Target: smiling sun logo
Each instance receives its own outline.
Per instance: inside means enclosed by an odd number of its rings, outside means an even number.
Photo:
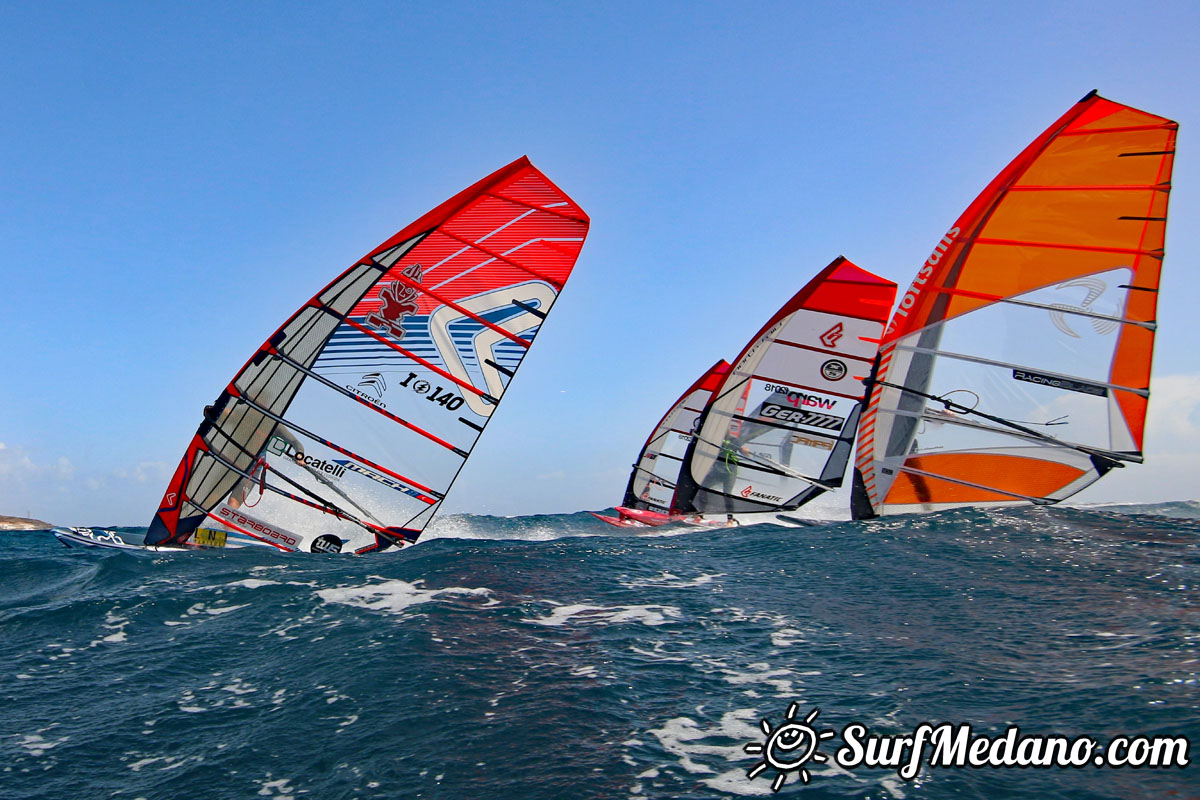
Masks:
[[[819,708],[815,708],[801,721],[795,721],[799,703],[792,702],[785,715],[785,722],[774,730],[767,718],[762,719],[760,725],[767,738],[764,743],[753,743],[745,745],[744,750],[748,754],[761,755],[763,760],[755,764],[746,775],[753,780],[770,766],[778,771],[772,783],[772,791],[777,792],[785,783],[789,773],[797,771],[803,784],[807,784],[811,776],[804,764],[810,761],[823,764],[828,758],[819,752],[820,741],[836,736],[835,730],[817,731],[812,725],[819,714]]]

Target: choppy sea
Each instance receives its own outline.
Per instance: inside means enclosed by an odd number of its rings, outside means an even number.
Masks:
[[[397,554],[368,557],[289,555],[256,548],[157,555],[63,548],[49,533],[0,533],[0,799],[117,798],[513,798],[716,798],[772,795],[773,768],[752,779],[746,774],[760,759],[743,748],[765,740],[761,719],[777,730],[792,704],[818,728],[837,730],[857,721],[874,733],[908,734],[921,722],[969,723],[976,734],[996,735],[1017,724],[1023,734],[1185,736],[1200,760],[1200,503],[955,512],[795,529],[764,525],[728,530],[659,529],[650,535],[610,528],[584,514],[514,518],[450,517],[436,524],[433,538]],[[1200,765],[1167,769],[923,768],[914,780],[902,780],[893,769],[843,769],[831,760],[807,763],[808,785],[791,772],[777,795],[810,798],[1183,798],[1200,796]],[[820,744],[831,756],[841,738]]]

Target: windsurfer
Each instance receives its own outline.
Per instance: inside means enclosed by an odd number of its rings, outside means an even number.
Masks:
[[[704,483],[709,486],[719,483],[725,511],[729,516],[735,511],[733,491],[737,480],[742,455],[750,455],[750,451],[741,441],[746,426],[736,420],[729,428],[720,447],[719,454],[710,471],[708,479]]]
[[[292,458],[323,483],[330,485],[329,478],[305,463],[303,447],[297,438],[283,425],[277,425],[266,440],[257,450],[257,457],[249,471],[249,477],[242,477],[228,499],[228,505],[235,509],[241,506],[250,495],[253,486],[257,481],[261,487],[266,479],[266,471],[269,466],[265,455],[270,450],[274,451],[272,445],[277,439],[283,447],[276,446],[278,450]]]

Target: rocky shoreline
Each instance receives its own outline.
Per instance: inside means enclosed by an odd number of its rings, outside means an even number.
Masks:
[[[35,519],[0,515],[0,531],[43,530],[53,528],[52,524],[39,520]]]

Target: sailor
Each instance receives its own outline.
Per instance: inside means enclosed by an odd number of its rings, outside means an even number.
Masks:
[[[269,467],[266,456],[269,451],[283,454],[305,468],[322,482],[328,484],[330,479],[305,463],[303,447],[297,438],[283,425],[277,425],[263,444],[257,448],[257,458],[248,471],[250,477],[242,477],[235,487],[228,500],[228,505],[236,509],[247,499],[255,482],[260,483],[260,489],[266,479],[266,471]],[[271,447],[277,439],[283,445]],[[248,446],[247,451],[256,452]]]
[[[314,465],[306,458],[302,444],[285,424],[281,422],[272,426],[262,426],[251,432],[246,442],[239,447],[234,445],[242,455],[255,453],[255,460],[247,466],[245,473],[236,483],[226,501],[230,507],[236,509],[243,505],[256,505],[267,485],[267,471],[272,469],[267,459],[270,452],[302,467],[317,481],[355,507],[358,512],[379,524],[378,518],[351,497],[335,483],[335,479]],[[204,418],[222,432],[233,430],[230,419],[234,404],[226,404],[218,415],[215,404],[204,408]],[[259,483],[259,494],[252,504],[247,502],[255,483]],[[232,443],[232,438],[226,432],[223,439],[227,445]],[[328,508],[337,509],[330,503],[314,496]]]
[[[737,480],[741,456],[751,454],[745,444],[740,443],[746,428],[745,423],[738,425],[731,425],[721,445],[717,460],[709,474],[720,482],[725,510],[730,517],[733,510],[733,491]]]

